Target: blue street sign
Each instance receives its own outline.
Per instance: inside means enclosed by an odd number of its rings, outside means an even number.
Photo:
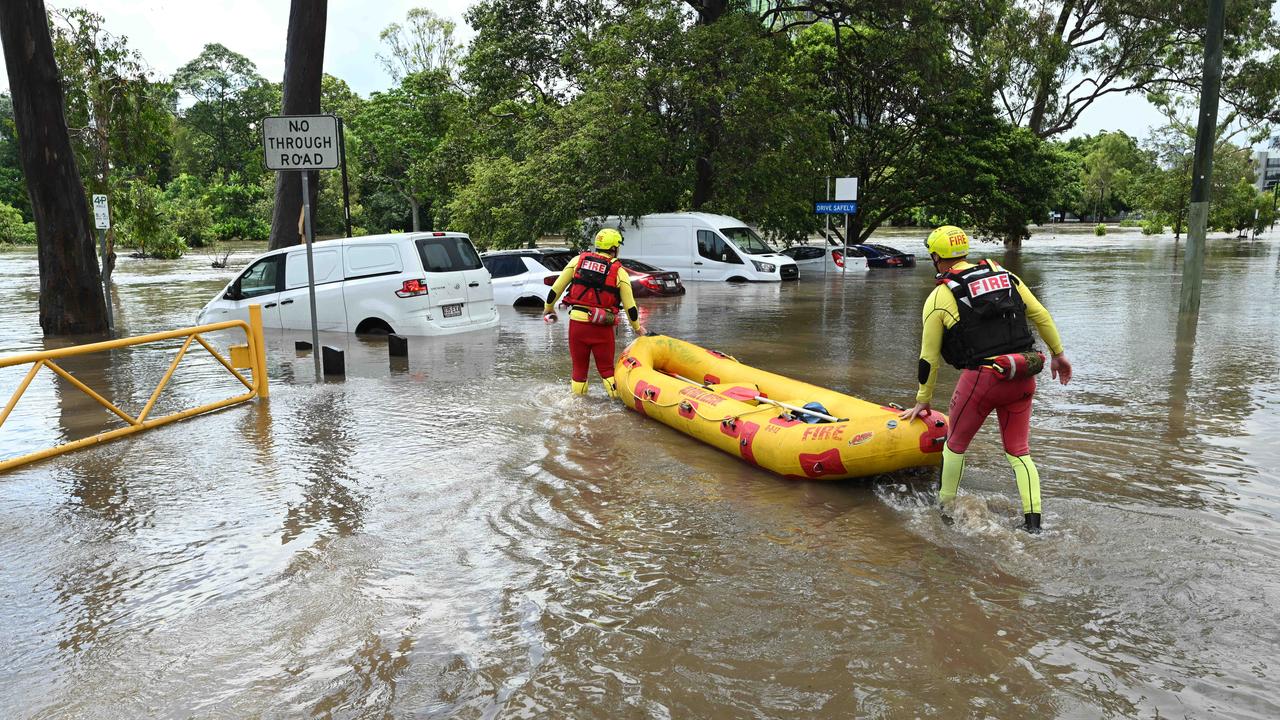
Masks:
[[[815,214],[852,214],[856,213],[858,203],[849,201],[815,201]]]

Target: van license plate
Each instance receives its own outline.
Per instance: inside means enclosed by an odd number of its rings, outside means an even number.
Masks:
[[[462,304],[448,304],[442,306],[442,313],[444,318],[462,317]]]

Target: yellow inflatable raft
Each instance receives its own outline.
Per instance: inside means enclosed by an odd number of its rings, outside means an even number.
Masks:
[[[938,465],[947,430],[947,417],[935,411],[928,417],[905,422],[897,419],[897,410],[744,365],[729,356],[666,336],[649,336],[637,338],[622,354],[616,366],[617,390],[628,407],[758,466],[794,479],[839,479],[873,475],[912,467]],[[810,424],[797,419],[797,413],[774,404],[770,400],[795,407],[818,401],[836,421]]]

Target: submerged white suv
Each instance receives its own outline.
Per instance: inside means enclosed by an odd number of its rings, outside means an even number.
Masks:
[[[498,320],[491,279],[467,235],[454,232],[422,232],[335,239],[316,243],[313,248],[318,327],[320,331],[414,335],[438,335],[495,327]],[[306,246],[294,246],[259,255],[200,311],[197,321],[200,325],[234,319],[248,320],[248,305],[261,304],[264,327],[303,330],[311,328]]]
[[[493,278],[495,303],[505,306],[517,306],[542,307],[550,287],[564,268],[579,253],[567,248],[538,248],[528,249],[491,251],[483,254],[481,260]]]

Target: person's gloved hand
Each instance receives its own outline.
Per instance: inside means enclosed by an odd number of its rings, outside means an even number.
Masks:
[[[554,323],[558,321],[558,317],[555,311],[553,310],[543,314],[543,318],[544,322],[549,323]]]

